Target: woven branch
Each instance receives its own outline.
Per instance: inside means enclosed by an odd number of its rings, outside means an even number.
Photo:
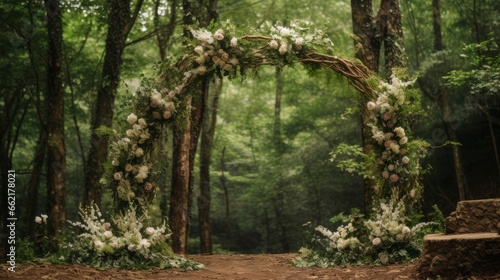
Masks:
[[[315,63],[328,68],[346,77],[351,85],[361,92],[367,94],[370,98],[374,98],[375,94],[368,82],[370,75],[369,70],[365,66],[360,63],[355,62],[335,56],[328,55],[314,52],[304,54],[302,59],[300,61],[304,63],[305,62]]]

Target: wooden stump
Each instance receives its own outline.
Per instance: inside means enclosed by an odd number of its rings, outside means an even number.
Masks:
[[[457,205],[456,211],[452,212],[446,220],[446,233],[467,233],[490,232],[494,232],[498,233],[500,228],[500,199],[486,199],[482,200],[459,201]]]
[[[456,209],[446,220],[446,234],[432,234],[424,236],[423,249],[415,271],[415,278],[420,279],[461,279],[500,279],[500,199],[486,199],[480,200],[459,201]]]
[[[488,277],[500,277],[500,236],[496,233],[470,233],[468,234],[457,234],[453,235],[437,234],[431,234],[424,237],[424,248],[416,268],[416,279],[435,279],[440,276],[443,279],[466,279],[471,276],[482,277],[479,279],[489,279]]]

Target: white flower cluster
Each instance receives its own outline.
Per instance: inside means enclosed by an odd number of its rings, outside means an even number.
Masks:
[[[115,131],[116,140],[111,143],[111,150],[112,164],[114,167],[112,176],[117,185],[116,189],[118,197],[124,200],[129,201],[136,196],[130,181],[132,177],[136,184],[140,184],[145,190],[148,183],[144,181],[149,177],[150,169],[144,156],[146,151],[140,146],[151,138],[148,125],[144,118],[139,118],[133,112],[127,116],[127,121],[131,128],[126,130],[126,137],[122,137]],[[166,103],[161,101],[162,107],[171,107]]]
[[[39,215],[41,216],[36,216],[35,218],[35,222],[38,224],[47,224],[47,220],[48,216],[44,214]]]
[[[323,32],[319,30],[316,30],[315,33],[311,34],[306,33],[309,29],[310,22],[299,21],[291,23],[290,27],[285,27],[278,23],[275,25],[270,27],[270,30],[272,39],[268,44],[271,49],[277,49],[280,55],[284,55],[289,52],[293,50],[298,51],[302,50],[303,46],[308,43],[313,41],[333,44],[330,39],[323,39]]]
[[[350,258],[357,259],[368,256],[372,257],[378,263],[386,264],[404,256],[398,255],[401,251],[410,248],[415,249],[415,244],[418,238],[420,238],[424,228],[435,223],[420,223],[410,228],[406,223],[410,220],[406,215],[404,202],[393,196],[388,203],[380,203],[380,207],[373,209],[376,210],[375,215],[370,219],[352,218],[349,224],[338,227],[337,231],[333,232],[321,225],[318,226],[314,229],[322,234],[326,238],[321,240],[325,251],[334,253],[329,255],[333,257],[332,262],[337,264],[342,264],[345,258]],[[321,259],[316,258],[312,251],[305,250],[302,257],[307,259],[313,256],[313,264],[321,263]],[[352,224],[356,222],[360,222],[356,227]]]
[[[373,246],[381,246],[384,244],[390,245],[396,242],[402,242],[406,241],[410,238],[411,232],[410,228],[405,225],[407,218],[404,213],[405,209],[404,204],[400,202],[398,204],[391,202],[389,204],[381,203],[375,218],[367,220],[365,224],[370,233],[369,236]]]
[[[152,247],[159,242],[165,242],[170,236],[170,234],[165,234],[167,228],[165,224],[159,227],[147,227],[143,229],[144,225],[143,223],[146,217],[137,217],[135,209],[131,209],[122,216],[118,216],[113,219],[114,228],[110,222],[106,222],[102,217],[102,215],[97,206],[90,207],[86,210],[80,210],[80,215],[84,223],[67,221],[73,226],[81,229],[85,232],[77,236],[78,241],[82,244],[88,244],[91,246],[86,248],[100,255],[111,254],[119,250],[127,250],[137,254],[145,258],[149,257]],[[68,247],[72,248],[73,244],[69,244]],[[78,250],[83,248],[74,248]]]
[[[171,118],[171,117],[175,111],[175,105],[172,101],[176,94],[178,93],[179,89],[175,89],[169,92],[169,91],[165,89],[161,91],[165,94],[163,95],[154,88],[150,93],[150,102],[149,104],[152,111],[152,115],[153,119],[158,120],[162,120],[162,119],[166,120]]]
[[[199,55],[195,60],[199,66],[183,74],[188,77],[206,74],[207,68],[206,64],[210,62],[226,71],[231,71],[239,64],[239,60],[232,54],[230,54],[231,50],[236,52],[238,45],[238,40],[236,37],[232,37],[229,41],[229,50],[224,50],[220,44],[225,38],[225,32],[223,29],[219,29],[212,34],[210,31],[202,30],[190,30],[195,38],[200,41],[200,44],[194,48],[194,52]]]
[[[405,176],[409,173],[407,165],[410,163],[410,158],[406,155],[408,151],[407,149],[408,137],[403,127],[396,125],[403,122],[402,116],[398,115],[401,106],[405,105],[405,89],[415,81],[404,82],[393,75],[390,83],[381,82],[379,89],[377,100],[368,102],[366,106],[369,112],[371,131],[376,142],[385,149],[382,153],[378,163],[382,166],[381,176],[386,179],[391,183],[398,183]]]
[[[339,226],[336,232],[332,232],[326,228],[320,225],[315,228],[315,230],[319,231],[321,234],[329,239],[329,247],[327,250],[337,249],[340,251],[350,248],[355,248],[361,244],[358,238],[351,236],[356,230],[350,222],[347,226]]]

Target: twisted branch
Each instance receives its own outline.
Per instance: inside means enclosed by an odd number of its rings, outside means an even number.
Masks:
[[[370,86],[368,82],[370,75],[369,71],[364,65],[345,59],[334,56],[314,52],[304,54],[300,61],[304,63],[314,63],[328,68],[346,77],[351,85],[361,92],[367,94],[370,98],[374,98],[375,94],[373,90]]]

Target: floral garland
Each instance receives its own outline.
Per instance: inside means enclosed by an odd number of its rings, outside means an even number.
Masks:
[[[159,138],[164,127],[176,121],[181,121],[187,109],[183,101],[186,96],[196,94],[196,85],[202,80],[216,75],[234,78],[239,74],[243,76],[247,71],[263,65],[274,65],[280,67],[297,62],[301,62],[308,65],[318,64],[329,68],[343,75],[357,88],[371,95],[372,91],[367,81],[369,76],[365,66],[336,56],[326,55],[314,51],[316,48],[331,53],[333,44],[319,29],[309,33],[310,29],[308,22],[295,22],[289,27],[285,27],[280,24],[269,26],[269,36],[255,35],[236,36],[232,25],[226,22],[213,33],[205,29],[191,30],[194,40],[188,47],[188,52],[175,63],[160,67],[158,77],[151,79],[144,79],[138,91],[134,106],[135,112],[128,115],[124,134],[115,130],[110,146],[110,154],[111,166],[101,180],[104,185],[110,187],[113,191],[117,208],[126,211],[131,204],[143,212],[155,196],[157,188],[154,156]]]
[[[422,171],[419,160],[426,155],[429,144],[421,139],[412,139],[408,117],[420,111],[419,92],[408,88],[413,85],[414,80],[405,82],[393,75],[390,83],[381,81],[377,93],[377,98],[366,103],[369,114],[369,126],[376,142],[375,160],[377,164],[372,170],[372,178],[377,181],[375,192],[377,199],[388,198],[394,196],[403,199],[411,204],[420,198],[422,189],[418,179]]]
[[[366,105],[370,112],[370,120],[373,136],[379,147],[375,153],[377,166],[372,168],[372,178],[378,182],[376,189],[377,198],[390,197],[394,191],[411,201],[417,201],[422,190],[417,179],[421,171],[419,160],[425,153],[427,143],[421,140],[410,140],[407,117],[419,109],[418,94],[413,94],[409,87],[414,81],[404,82],[395,76],[391,78],[391,83],[379,82],[379,88],[374,90],[368,81],[370,77],[369,72],[365,67],[358,63],[332,55],[322,54],[314,50],[321,49],[331,53],[333,43],[318,30],[308,33],[310,28],[307,23],[297,22],[286,28],[279,24],[269,27],[269,36],[255,35],[235,36],[234,28],[227,22],[213,33],[205,29],[191,30],[194,39],[188,47],[188,52],[175,63],[159,68],[160,75],[154,79],[144,79],[135,102],[135,112],[128,115],[125,136],[115,131],[114,140],[111,144],[110,155],[112,167],[101,181],[113,189],[119,209],[128,209],[130,204],[137,206],[139,210],[145,210],[154,197],[157,189],[154,156],[157,143],[163,128],[173,122],[185,119],[180,117],[189,110],[183,102],[186,97],[197,93],[196,86],[201,80],[215,76],[234,78],[262,65],[274,65],[279,67],[298,62],[313,66],[318,65],[326,67],[346,77],[352,85],[373,99]]]

